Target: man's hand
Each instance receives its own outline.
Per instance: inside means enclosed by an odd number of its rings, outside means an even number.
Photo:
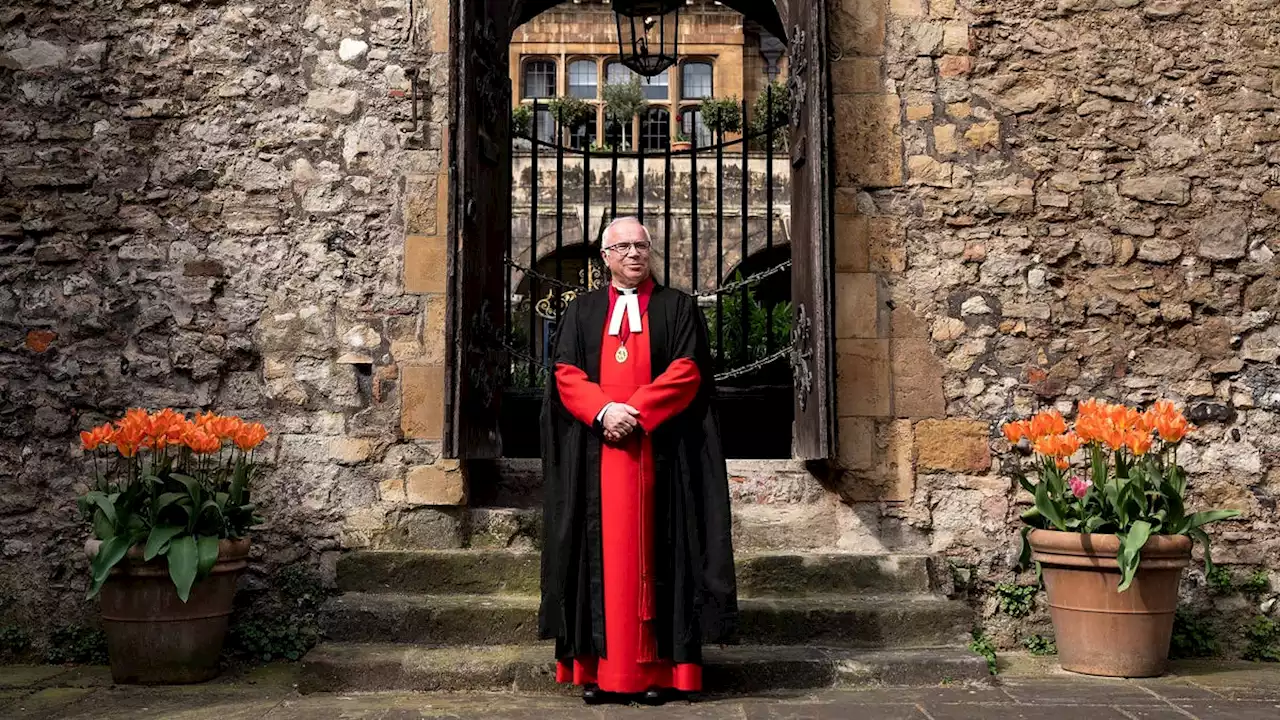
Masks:
[[[623,403],[614,403],[606,410],[602,420],[605,439],[610,442],[618,442],[627,436],[637,427],[639,411],[630,405]]]

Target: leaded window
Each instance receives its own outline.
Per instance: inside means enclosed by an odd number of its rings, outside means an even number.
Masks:
[[[681,95],[683,99],[699,99],[713,97],[713,76],[711,64],[706,62],[689,62],[682,65],[682,76]]]
[[[574,97],[589,99],[596,99],[598,79],[596,62],[591,60],[578,60],[569,64],[568,68],[569,94]]]
[[[542,98],[550,98],[555,96],[556,82],[556,66],[552,60],[530,60],[525,64],[523,81],[524,89],[523,97],[531,99]]]
[[[641,116],[641,134],[642,150],[647,151],[664,151],[669,147],[670,133],[670,113],[664,108],[649,108]]]

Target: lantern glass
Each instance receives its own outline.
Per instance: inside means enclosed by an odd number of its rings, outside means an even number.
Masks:
[[[679,17],[679,7],[684,4],[683,0],[618,2],[613,3],[617,26],[620,62],[642,76],[653,77],[673,66],[677,58],[677,44]]]

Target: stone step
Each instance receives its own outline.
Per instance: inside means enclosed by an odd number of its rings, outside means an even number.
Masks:
[[[303,660],[298,687],[303,692],[410,691],[498,691],[575,693],[577,689],[555,683],[552,644],[472,647],[426,647],[396,644],[326,643],[312,650]],[[874,685],[918,687],[955,683],[984,684],[991,682],[983,657],[955,647],[925,648],[910,650],[858,650],[811,647],[731,646],[704,650],[704,687],[709,693],[728,694],[833,687],[864,687]]]
[[[964,602],[931,595],[904,594],[893,596],[835,595],[782,598],[745,598],[740,600],[739,638],[743,644],[770,645],[809,645],[856,648],[902,648],[963,644],[971,624],[971,610]],[[537,643],[537,595],[430,595],[399,593],[349,593],[330,599],[322,610],[321,624],[327,639],[344,642],[385,642],[467,646]]]
[[[733,541],[736,552],[846,552],[850,551],[928,553],[929,543],[898,526],[870,527],[857,531],[842,525],[840,504],[833,496],[812,502],[775,504],[736,502],[732,505]],[[453,508],[420,507],[400,513],[392,526],[370,533],[367,548],[376,550],[473,549],[496,549],[537,552],[541,545],[542,510],[536,508],[498,507]]]
[[[342,555],[337,566],[337,587],[347,592],[383,592],[489,594],[537,594],[540,580],[540,557],[537,553],[499,550],[439,550],[435,551],[359,551]],[[776,554],[739,554],[736,559],[739,593],[741,597],[795,596],[816,593],[851,593],[860,591],[922,593],[946,590],[944,562],[926,555],[862,554]]]

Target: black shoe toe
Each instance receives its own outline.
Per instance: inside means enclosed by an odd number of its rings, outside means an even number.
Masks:
[[[640,696],[639,700],[642,704],[654,706],[659,706],[665,704],[669,698],[668,692],[662,689],[654,688],[648,690]]]
[[[582,698],[585,703],[590,705],[603,704],[606,700],[606,694],[594,685],[585,686],[582,692]]]

